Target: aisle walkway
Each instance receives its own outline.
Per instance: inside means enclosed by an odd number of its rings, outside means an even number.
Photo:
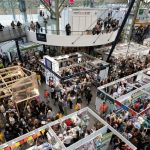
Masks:
[[[95,111],[95,107],[96,93],[96,88],[94,87],[92,87],[92,94],[93,96],[91,102],[89,106],[91,109]],[[39,90],[40,92],[40,96],[41,100],[45,101],[43,94],[44,96],[44,90],[47,89],[49,90],[50,89],[49,86],[44,83],[40,86]],[[55,106],[54,104],[54,100],[50,99],[51,103],[49,103],[49,104],[53,110],[55,114],[56,113],[59,112],[59,109],[57,104],[57,102]],[[84,99],[82,101],[81,107],[83,108],[88,106],[87,103],[86,98],[85,100],[85,96]],[[67,115],[68,114],[75,112],[75,110],[73,109],[71,109],[68,107]]]

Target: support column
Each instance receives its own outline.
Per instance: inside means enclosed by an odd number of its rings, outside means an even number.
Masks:
[[[24,23],[28,22],[26,11],[26,5],[25,0],[19,0],[19,8],[23,16]]]
[[[17,50],[18,57],[21,63],[22,61],[22,59],[20,50],[18,40],[15,41]]]
[[[59,15],[60,17],[59,10],[59,0],[55,0],[55,7],[56,21],[56,27],[57,33],[56,31],[57,35],[59,35],[60,31],[59,33]]]
[[[135,2],[135,0],[132,0],[129,6],[127,13],[126,13],[122,23],[119,29],[114,42],[113,41],[112,46],[109,53],[108,57],[106,61],[109,62],[109,60],[116,46],[116,45],[118,42],[122,32],[128,18],[130,14],[132,9]]]
[[[45,56],[46,53],[46,47],[47,46],[43,45],[43,50]]]

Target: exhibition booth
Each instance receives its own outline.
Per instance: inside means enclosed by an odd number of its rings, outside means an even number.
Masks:
[[[63,150],[78,150],[87,149],[87,147],[90,147],[94,149],[107,149],[111,146],[111,142],[110,142],[114,134],[117,138],[118,138],[124,143],[125,143],[126,148],[130,148],[132,150],[136,150],[137,148],[132,144],[118,132],[108,124],[93,111],[90,108],[86,107],[67,116],[61,118],[53,122],[51,122],[44,126],[19,137],[0,146],[0,150],[17,150],[23,148],[21,149],[34,150],[42,149]]]
[[[121,57],[124,58],[128,57],[143,58],[143,57],[146,58],[146,57],[149,53],[150,49],[148,46],[146,46],[131,42],[132,43],[125,43],[117,44],[113,52],[112,57],[117,58]],[[95,52],[99,55],[105,60],[107,59],[109,52],[111,48],[111,46],[106,46],[108,47],[104,47],[95,49]]]
[[[109,108],[107,113],[109,113],[113,111],[118,112],[122,110],[128,111],[131,115],[137,117],[146,114],[150,109],[150,104],[149,106],[150,100],[150,92],[149,94],[150,88],[150,78],[149,74],[150,72],[150,68],[147,68],[147,69],[140,71],[136,73],[123,78],[110,83],[105,85],[98,88],[96,102],[95,101],[96,109],[99,112],[100,105],[104,102],[106,102],[107,103]]]
[[[0,90],[0,99],[4,102],[6,97],[8,101],[12,101],[13,103],[16,107],[18,112],[19,112],[19,108],[18,105],[20,105],[23,101],[24,103],[24,108],[25,108],[30,100],[35,99],[39,96],[38,86],[36,78],[36,73],[30,71],[18,65],[18,66],[9,67],[2,69],[0,69]]]
[[[67,81],[68,80],[77,80],[78,77],[91,73],[93,73],[96,75],[98,71],[98,73],[101,79],[103,79],[107,78],[109,68],[109,64],[103,61],[89,55],[85,53],[71,53],[71,54],[53,57],[47,56],[47,55],[43,57],[45,59],[41,60],[40,65],[41,63],[45,66],[45,70],[46,84],[49,84],[49,79],[52,79],[55,83],[57,85],[61,82]],[[73,82],[75,81],[71,81]]]

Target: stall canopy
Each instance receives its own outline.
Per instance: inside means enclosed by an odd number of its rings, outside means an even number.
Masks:
[[[51,149],[56,150],[77,150],[82,149],[82,146],[90,142],[101,135],[102,141],[105,145],[106,146],[106,141],[110,140],[113,134],[115,135],[123,141],[127,145],[133,150],[134,150],[138,149],[113,128],[108,124],[93,111],[89,108],[87,107],[80,110],[62,118],[48,124],[33,131],[19,137],[0,146],[0,149],[4,150],[9,149],[22,148],[30,150],[38,149],[42,149],[51,147]],[[90,129],[91,127],[92,129],[93,124],[97,123],[99,128],[96,128],[95,131],[88,135],[84,137],[83,137],[76,142],[72,143],[70,146],[66,147],[63,142],[64,141],[60,138],[63,136],[67,136],[64,130],[64,125],[68,119],[72,120],[74,124],[74,126],[68,126],[68,128],[67,132],[71,134],[73,131],[79,129],[78,125],[83,126],[80,128],[84,128],[86,127]],[[58,131],[63,133],[59,135],[57,130],[56,132],[57,127],[62,127],[60,128],[63,129]],[[46,137],[47,139],[45,141],[44,137],[46,136],[44,135],[48,135]],[[109,142],[108,144],[107,146],[109,146]],[[93,120],[93,122],[90,121]],[[81,122],[78,121],[80,120]],[[44,140],[40,140],[43,139],[44,139]]]

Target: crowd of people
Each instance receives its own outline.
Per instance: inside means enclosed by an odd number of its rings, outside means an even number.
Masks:
[[[142,44],[145,38],[147,38],[147,34],[148,36],[150,32],[150,25],[146,26],[142,26],[142,25],[138,27],[133,29],[133,32],[132,39],[136,42],[140,44]]]
[[[98,76],[96,79],[93,73],[85,74],[81,76],[74,81],[70,81],[63,82],[56,86],[52,78],[49,79],[49,87],[44,90],[44,100],[42,101],[33,100],[32,103],[27,105],[25,113],[23,112],[18,113],[18,112],[10,99],[2,99],[0,106],[0,116],[1,120],[4,120],[0,125],[1,130],[0,133],[5,133],[0,137],[0,142],[3,143],[10,140],[15,138],[21,135],[37,128],[47,123],[55,120],[62,117],[63,115],[67,115],[70,110],[74,110],[76,111],[81,109],[82,107],[83,100],[86,100],[87,105],[90,105],[93,96],[91,91],[91,87],[95,85],[95,80],[96,82],[96,87],[106,84],[112,81],[126,76],[143,69],[147,67],[145,61],[142,62],[141,60],[130,57],[131,58],[125,59],[122,58],[117,60],[115,59],[111,60],[109,76],[105,80],[101,80]],[[128,133],[132,134],[132,137],[128,139],[135,145],[146,144],[148,138],[149,132],[148,128],[145,133],[145,128],[141,127],[138,131],[137,129],[133,124],[132,117],[129,113],[127,119],[126,117],[127,112],[124,112],[119,116],[112,112],[106,116],[107,121],[116,129],[125,135],[129,136]],[[43,56],[37,56],[27,52],[22,56],[23,61],[20,65],[28,69],[37,73],[38,81],[39,85],[41,85],[41,81],[45,83],[44,75],[40,66],[37,62]],[[79,71],[73,70],[71,74],[64,72],[64,76],[72,75],[77,72],[82,72],[79,67]],[[57,113],[52,107],[52,102],[58,109]],[[10,65],[14,65],[18,64],[16,60]],[[133,127],[128,130],[128,123],[130,123],[129,125]],[[124,83],[122,86],[127,87]],[[72,82],[76,82],[73,86]],[[128,121],[132,120],[132,124]],[[149,122],[147,121],[147,127]],[[139,104],[140,100],[137,101]]]
[[[86,68],[85,68],[81,66],[77,66],[68,68],[62,70],[61,77],[69,76],[72,75],[86,71]]]
[[[124,111],[117,113],[113,112],[109,114],[107,114],[106,119],[109,124],[118,131],[127,139],[131,142],[136,146],[138,150],[140,150],[144,148],[148,148],[149,147],[150,135],[150,116],[144,120],[140,123],[140,121],[137,121],[138,119],[130,114],[130,113],[126,111]],[[139,119],[143,119],[141,116]]]
[[[36,30],[37,33],[42,32],[43,32],[43,29],[39,23],[39,22],[34,23],[32,20],[30,24],[29,30],[31,30],[35,32]]]
[[[10,25],[12,29],[16,29],[17,26],[17,29],[20,29],[22,25],[22,24],[19,20],[15,25],[15,22],[13,20]],[[0,31],[4,31],[2,30],[5,28],[0,22]]]
[[[52,128],[60,139],[64,144],[67,147],[76,142],[80,140],[89,135],[95,131],[103,127],[103,124],[99,123],[100,122],[95,122],[93,121],[91,126],[90,120],[91,122],[92,120],[88,115],[88,114],[81,114],[76,117],[67,119],[60,124],[55,124],[57,125],[52,126]]]
[[[108,18],[107,16],[104,20],[100,18],[97,20],[97,23],[93,29],[92,32],[93,35],[102,33],[103,35],[104,32],[108,33],[112,31],[116,31],[114,30],[118,29],[119,25],[119,20],[115,19],[112,18],[112,14],[110,13],[108,13]]]

